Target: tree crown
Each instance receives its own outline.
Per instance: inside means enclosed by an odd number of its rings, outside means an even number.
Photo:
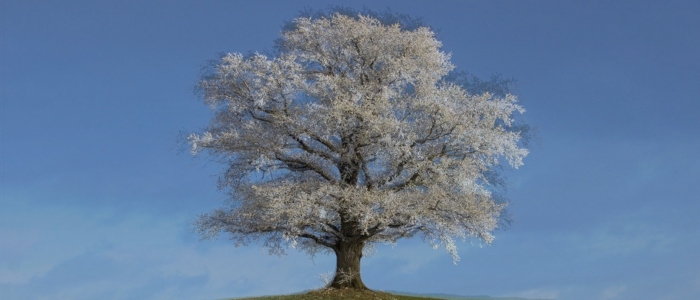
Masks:
[[[516,97],[508,93],[507,84],[496,85],[506,89],[488,91],[488,85],[481,86],[485,91],[470,93],[454,76],[450,55],[442,51],[433,31],[427,27],[403,28],[399,23],[387,24],[371,16],[336,13],[324,16],[303,16],[296,19],[282,31],[277,54],[271,57],[256,53],[252,55],[228,54],[200,82],[203,98],[216,111],[211,123],[202,133],[189,135],[193,153],[205,150],[224,158],[228,168],[221,176],[221,187],[231,189],[232,205],[199,217],[197,225],[206,237],[227,231],[239,245],[261,238],[273,253],[280,253],[286,244],[312,252],[335,249],[340,242],[357,241],[366,243],[389,242],[419,234],[436,246],[442,245],[458,260],[454,238],[476,237],[490,243],[506,204],[493,195],[494,172],[503,158],[514,168],[519,167],[528,152],[520,143],[526,132],[514,122],[513,114],[524,112]]]

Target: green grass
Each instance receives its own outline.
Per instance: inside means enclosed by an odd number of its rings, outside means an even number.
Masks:
[[[494,298],[486,296],[467,297],[439,294],[422,295],[394,292],[390,293],[378,291],[360,291],[340,289],[322,289],[296,294],[258,297],[240,298],[232,298],[227,300],[434,300],[438,299],[447,300],[528,300],[521,298]]]
[[[233,298],[229,300],[313,300],[434,300],[439,298],[399,295],[376,291],[360,291],[340,289],[323,289],[296,294],[258,297],[244,298]]]
[[[387,292],[394,293],[399,295],[416,296],[429,297],[429,299],[457,300],[555,300],[553,299],[535,299],[529,298],[507,297],[500,297],[478,296],[461,296],[445,294],[416,294],[399,292],[389,291]]]

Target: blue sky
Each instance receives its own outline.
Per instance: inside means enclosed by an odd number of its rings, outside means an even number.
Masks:
[[[0,299],[203,299],[296,292],[320,286],[319,274],[333,271],[334,257],[318,256],[312,260],[292,250],[286,257],[267,256],[257,245],[235,249],[225,238],[201,242],[190,225],[195,216],[220,206],[226,195],[216,189],[215,176],[223,166],[179,151],[178,134],[182,131],[196,131],[206,125],[212,112],[193,93],[202,66],[222,53],[270,50],[283,22],[292,18],[304,7],[320,9],[341,1],[29,1],[5,0],[0,3],[2,50],[0,56],[1,114],[0,177]],[[493,245],[481,247],[478,241],[459,244],[462,259],[455,267],[446,251],[433,249],[419,240],[404,240],[394,247],[380,247],[374,256],[363,259],[363,278],[370,288],[399,291],[567,299],[700,299],[700,127],[700,1],[355,1],[352,8],[387,9],[421,18],[439,31],[438,37],[458,68],[486,79],[495,72],[518,80],[514,90],[527,111],[523,118],[540,131],[522,168],[508,173],[510,209],[515,221],[510,229],[497,232]]]

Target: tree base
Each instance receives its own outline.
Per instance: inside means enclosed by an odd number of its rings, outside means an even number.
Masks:
[[[362,290],[351,289],[347,288],[343,288],[339,289],[327,287],[322,289],[318,290],[311,291],[307,293],[312,299],[365,299],[369,300],[378,299],[391,299],[390,294],[384,292],[374,291],[368,289]]]
[[[329,288],[340,289],[369,290],[364,284],[361,278],[360,261],[362,257],[362,250],[364,246],[364,242],[359,242],[349,243],[341,242],[335,250],[337,263],[334,278],[328,286]]]

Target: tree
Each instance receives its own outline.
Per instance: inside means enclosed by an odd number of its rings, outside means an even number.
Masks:
[[[329,287],[338,288],[367,289],[360,276],[360,261],[365,249],[379,243],[393,243],[402,238],[421,236],[435,247],[444,246],[456,262],[458,258],[454,239],[478,238],[490,244],[506,205],[492,191],[499,176],[496,171],[503,159],[517,169],[528,152],[521,144],[526,132],[514,123],[513,113],[525,111],[511,94],[471,93],[453,76],[450,55],[440,51],[441,44],[428,27],[404,28],[398,23],[388,24],[368,15],[353,15],[337,12],[329,15],[299,17],[282,31],[277,51],[272,57],[256,53],[251,55],[226,54],[200,82],[203,98],[216,112],[211,124],[201,132],[188,136],[194,154],[204,150],[222,159],[228,168],[220,177],[220,187],[230,191],[231,202],[225,207],[201,216],[195,224],[206,238],[227,232],[238,246],[260,239],[271,253],[281,254],[287,246],[304,250],[313,255],[319,251],[333,252],[337,259],[335,275]]]

